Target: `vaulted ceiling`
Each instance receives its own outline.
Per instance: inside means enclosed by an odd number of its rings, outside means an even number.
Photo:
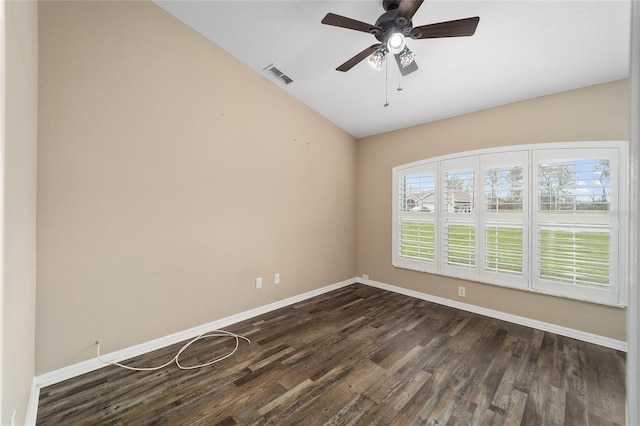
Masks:
[[[393,59],[378,72],[364,60],[347,72],[338,72],[334,68],[377,41],[372,34],[321,24],[323,17],[330,12],[372,24],[384,11],[381,0],[319,1],[308,0],[210,1],[155,0],[157,4],[199,32],[238,59],[355,137],[362,137],[464,114],[522,100],[626,78],[629,74],[630,0],[591,1],[521,0],[491,1],[426,0],[412,19],[414,26],[477,16],[480,20],[475,35],[467,37],[415,40],[408,39],[407,46],[416,53],[419,70],[402,78]],[[286,86],[264,69],[273,64],[294,81]]]

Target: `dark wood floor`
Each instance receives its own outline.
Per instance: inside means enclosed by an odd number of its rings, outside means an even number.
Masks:
[[[104,425],[184,424],[229,425],[239,424],[370,425],[378,424],[481,425],[521,424],[528,425],[622,425],[625,421],[625,356],[622,352],[357,284],[230,326],[228,330],[247,336],[253,343],[242,342],[235,356],[208,368],[184,371],[173,365],[157,372],[133,372],[112,366],[42,389],[40,396],[37,425],[99,424]],[[185,366],[208,361],[235,343],[229,339],[213,339],[195,344],[180,358]],[[157,365],[174,356],[181,344],[137,358],[133,363]]]

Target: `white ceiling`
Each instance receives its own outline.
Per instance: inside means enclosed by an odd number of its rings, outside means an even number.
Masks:
[[[358,138],[545,95],[625,78],[629,75],[630,0],[574,0],[570,1],[538,0],[475,1],[429,0],[424,2],[413,18],[413,26],[477,16],[481,19],[473,37],[415,40],[408,39],[407,44],[416,54],[419,70],[401,79],[395,61],[389,62],[387,82],[385,70],[376,71],[364,61],[345,73],[335,71],[336,67],[377,41],[370,34],[321,24],[322,17],[330,12],[372,24],[384,12],[381,0],[331,1],[327,0],[179,1],[156,0],[157,4],[350,134]],[[272,63],[295,81],[286,86],[263,71]],[[388,98],[389,107],[383,107]]]

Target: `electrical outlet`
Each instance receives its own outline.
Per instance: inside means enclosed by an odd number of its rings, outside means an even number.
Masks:
[[[255,285],[256,289],[258,289],[262,288],[262,277],[257,277],[255,280]]]
[[[459,286],[458,289],[458,296],[462,297],[466,297],[466,291],[465,287]]]
[[[369,278],[369,275],[367,274],[362,274],[362,278],[366,280],[370,279]]]
[[[280,282],[280,275],[281,274],[277,273],[275,274],[274,275],[274,284],[279,284]]]

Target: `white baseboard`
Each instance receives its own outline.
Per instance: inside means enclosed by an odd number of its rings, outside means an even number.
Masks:
[[[359,283],[428,301],[501,320],[545,331],[622,351],[628,350],[626,342],[565,327],[460,302],[372,280],[356,277],[237,314],[199,326],[101,356],[106,360],[119,362],[134,357],[177,343],[193,338],[205,332],[224,328],[228,326],[308,299],[355,283]],[[91,359],[43,374],[35,376],[27,413],[26,425],[35,425],[40,388],[48,386],[107,366],[96,357]]]
[[[191,339],[205,332],[224,328],[228,326],[272,311],[355,283],[356,278],[343,281],[269,304],[186,330],[100,356],[107,361],[118,362],[134,357],[174,344]],[[35,377],[35,385],[39,388],[45,387],[107,366],[96,357],[68,366]]]
[[[444,298],[412,290],[367,279],[358,278],[354,281],[364,284],[386,290],[428,301],[462,310],[521,325],[545,331],[610,348],[627,352],[627,342],[614,339],[590,333],[532,319],[489,309]]]

